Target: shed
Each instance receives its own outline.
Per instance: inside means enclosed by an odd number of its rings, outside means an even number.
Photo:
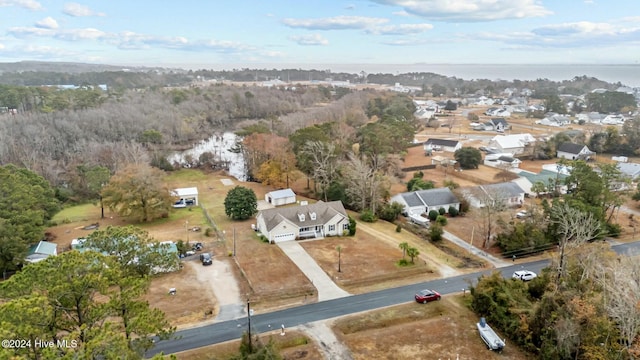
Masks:
[[[296,203],[296,195],[291,188],[279,190],[269,192],[265,194],[265,201],[270,204],[274,206],[278,206]]]
[[[45,241],[41,241],[36,244],[30,247],[27,257],[24,259],[29,263],[35,263],[43,260],[50,256],[57,256],[57,244]]]
[[[178,201],[181,201],[189,205],[198,205],[198,191],[197,187],[190,187],[188,188],[177,188],[172,191],[171,195],[178,198]]]

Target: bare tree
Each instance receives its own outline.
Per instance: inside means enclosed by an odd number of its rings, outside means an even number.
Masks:
[[[353,153],[348,153],[348,160],[342,164],[345,183],[345,191],[352,201],[352,206],[359,210],[368,209],[375,213],[379,202],[390,186],[388,178],[383,170],[385,167],[385,160],[380,155],[372,158],[364,154],[358,156]]]
[[[551,208],[551,222],[556,227],[555,231],[559,247],[559,254],[557,280],[558,283],[563,276],[565,271],[565,258],[568,251],[581,245],[588,241],[592,240],[603,234],[603,229],[599,220],[591,213],[584,212],[566,203],[562,203],[556,205]]]
[[[303,153],[307,155],[311,161],[313,169],[312,174],[315,184],[318,184],[326,202],[327,200],[327,191],[329,186],[337,177],[337,154],[335,144],[326,143],[319,141],[308,141],[303,147]]]
[[[491,189],[487,189],[481,186],[479,186],[469,190],[468,195],[473,198],[478,202],[478,206],[477,211],[479,212],[481,221],[480,225],[483,235],[483,248],[487,248],[491,246],[495,230],[498,226],[499,214],[506,209],[506,200],[503,195]]]
[[[621,256],[615,261],[611,262],[611,267],[607,278],[603,280],[607,302],[605,307],[609,315],[617,325],[624,344],[627,348],[631,348],[638,337],[640,330],[640,313],[638,310],[638,304],[640,304],[640,263],[634,257],[628,256]]]

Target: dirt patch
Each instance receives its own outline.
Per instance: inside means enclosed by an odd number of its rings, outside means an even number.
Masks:
[[[191,324],[213,319],[215,313],[218,306],[218,302],[210,286],[204,286],[195,266],[200,265],[196,258],[183,263],[183,268],[176,272],[164,274],[154,277],[150,288],[144,297],[152,306],[163,311],[172,325],[180,327]],[[170,295],[168,290],[172,288],[176,289],[175,295]]]

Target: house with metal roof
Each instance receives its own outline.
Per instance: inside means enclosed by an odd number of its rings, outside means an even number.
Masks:
[[[510,153],[514,155],[520,154],[524,152],[526,147],[534,144],[536,140],[532,135],[527,133],[522,134],[502,135],[498,135],[492,138],[489,142],[489,148],[494,148],[497,150],[494,152],[506,153]]]
[[[31,263],[35,263],[44,260],[48,257],[57,255],[57,244],[45,241],[40,241],[34,245],[29,248],[28,253],[25,259],[26,262]]]
[[[624,176],[628,178],[632,181],[637,181],[640,177],[640,164],[636,163],[626,163],[618,162],[616,165],[617,168],[623,175]]]
[[[329,236],[342,236],[349,228],[349,219],[347,214],[341,201],[337,201],[327,202],[319,201],[312,204],[266,209],[259,212],[256,218],[256,229],[272,243],[300,239],[321,238]]]
[[[500,203],[507,207],[516,207],[521,206],[524,202],[525,192],[516,182],[505,182],[496,184],[482,185],[465,188],[461,190],[467,200],[472,207],[480,208],[485,207],[491,204]]]
[[[400,204],[404,207],[403,214],[407,216],[424,214],[428,214],[432,210],[440,211],[438,210],[443,207],[447,213],[450,207],[460,210],[460,202],[458,199],[449,188],[445,187],[446,188],[440,188],[401,193],[393,196],[390,200],[390,203],[396,202]]]

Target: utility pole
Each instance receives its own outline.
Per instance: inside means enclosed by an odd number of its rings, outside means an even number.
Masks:
[[[251,326],[251,322],[250,324],[251,318],[250,301],[251,300],[247,299],[247,305],[248,325],[248,342],[249,352],[250,354],[253,353],[252,349],[252,345]]]
[[[338,272],[341,272],[341,247],[339,246],[338,245],[337,249],[339,257],[338,266]]]
[[[233,229],[233,255],[235,258],[236,254],[236,245],[235,230],[235,226]]]

